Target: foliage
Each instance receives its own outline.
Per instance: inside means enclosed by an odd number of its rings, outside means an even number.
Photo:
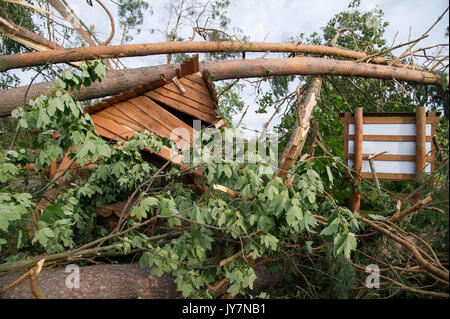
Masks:
[[[153,275],[171,274],[183,296],[193,298],[213,298],[219,283],[227,282],[226,290],[233,296],[254,296],[255,266],[263,261],[274,260],[272,272],[287,274],[282,289],[268,289],[270,297],[305,298],[346,298],[360,296],[354,288],[363,277],[354,266],[373,263],[373,256],[386,265],[396,265],[412,259],[410,253],[385,236],[358,236],[367,229],[346,206],[353,186],[343,162],[342,127],[339,114],[364,104],[365,111],[382,112],[413,111],[418,104],[444,113],[444,120],[437,127],[437,143],[440,147],[436,176],[426,182],[402,183],[382,182],[385,206],[380,201],[373,185],[365,181],[359,186],[364,195],[364,208],[372,220],[382,221],[394,213],[396,201],[389,193],[411,192],[419,186],[424,194],[432,194],[436,210],[412,215],[410,221],[401,225],[405,231],[424,235],[439,255],[448,256],[448,99],[441,88],[404,84],[392,81],[324,76],[320,101],[314,111],[316,134],[311,134],[304,147],[304,154],[292,169],[287,183],[276,176],[276,168],[263,155],[252,153],[250,140],[240,144],[223,131],[205,129],[199,134],[192,148],[183,153],[183,160],[191,165],[189,169],[173,165],[167,170],[144,160],[147,151],[158,152],[164,145],[174,147],[173,143],[144,131],[123,142],[105,141],[95,132],[93,123],[83,106],[70,92],[102,80],[106,71],[104,62],[85,62],[80,71],[63,70],[48,94],[33,99],[29,104],[14,111],[13,118],[0,131],[3,136],[0,157],[0,262],[5,263],[44,253],[60,253],[100,239],[103,244],[119,244],[127,261],[139,259],[140,267],[149,268]],[[322,30],[322,35],[316,32],[307,37],[303,33],[291,38],[290,42],[330,45],[334,39],[337,46],[372,53],[387,49],[384,32],[388,24],[383,21],[383,12],[378,9],[363,13],[359,9],[359,0],[350,2],[348,10],[335,15]],[[209,41],[239,39],[226,33],[230,20],[227,15],[229,0],[206,1],[173,1],[169,9],[178,12],[181,23],[172,27],[169,20],[166,37],[170,41],[186,41],[186,35],[177,29],[179,25],[196,25],[196,34]],[[275,112],[282,115],[282,121],[276,128],[283,138],[277,150],[282,150],[290,135],[296,119],[296,95],[293,89],[296,84],[300,95],[311,76],[283,76],[255,80],[254,85],[259,113]],[[217,87],[220,109],[230,125],[232,116],[244,111],[243,82],[223,81]],[[127,42],[144,22],[144,13],[151,8],[147,2],[118,0],[118,8],[121,26],[130,29],[124,32]],[[111,236],[107,240],[106,220],[94,213],[99,206],[131,199],[132,208],[121,217]],[[67,153],[74,165],[59,177],[69,183],[49,181],[33,184],[29,180],[42,178],[50,164],[61,160]],[[434,285],[429,279],[402,276],[392,267],[385,274],[409,286],[420,284]],[[44,209],[38,205],[48,189],[59,192],[55,200]],[[205,61],[242,56],[242,52],[206,54]],[[234,146],[232,157],[214,156],[223,152],[223,140]],[[7,73],[2,88],[17,84],[18,78]],[[5,42],[1,52],[20,52],[21,47]],[[389,297],[396,288],[388,288],[376,293],[378,297]],[[28,11],[24,11],[26,27],[34,31]],[[173,61],[180,62],[189,55],[176,54]],[[6,4],[0,2],[0,15],[4,14]],[[202,172],[200,177],[193,177],[196,168]],[[250,162],[239,161],[241,157],[254,160]],[[77,174],[84,170],[88,171],[87,176]]]
[[[0,165],[0,182],[2,215],[1,224],[1,245],[7,245],[10,250],[14,247],[19,251],[38,244],[48,252],[61,252],[95,236],[92,224],[96,225],[92,215],[87,213],[97,206],[113,200],[122,192],[135,188],[150,171],[149,165],[143,161],[139,151],[151,144],[151,150],[158,151],[162,146],[162,140],[146,132],[137,135],[125,143],[119,143],[115,146],[111,146],[96,133],[89,115],[85,113],[80,103],[69,92],[82,86],[88,86],[94,81],[101,80],[105,74],[105,64],[97,61],[93,63],[86,62],[81,72],[77,73],[67,71],[57,80],[50,96],[40,96],[30,102],[30,109],[20,108],[14,110],[13,115],[18,118],[18,128],[31,132],[38,131],[37,137],[33,135],[33,145],[39,150],[35,156],[30,156],[20,145],[14,150],[4,151]],[[49,187],[58,186],[52,182],[41,189],[14,189],[9,182],[24,174],[24,166],[31,161],[36,170],[47,167],[51,162],[61,160],[67,151],[77,164],[84,166],[88,162],[101,158],[98,168],[92,176],[86,180],[81,180],[79,185],[67,189],[58,196],[54,203],[40,212],[41,218],[36,224],[30,224],[31,213],[36,209],[36,196]],[[31,244],[26,239],[30,230],[35,231]],[[61,178],[67,178],[70,172],[66,172]],[[105,230],[100,227],[97,231],[104,234]],[[129,169],[129,174],[124,176],[125,168]],[[88,235],[83,240],[81,234]],[[54,138],[55,134],[59,135],[58,139]]]

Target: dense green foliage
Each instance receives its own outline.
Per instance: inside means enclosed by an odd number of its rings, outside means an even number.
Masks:
[[[106,141],[97,134],[89,114],[84,112],[84,106],[71,95],[71,91],[85,87],[105,76],[106,68],[102,60],[84,64],[81,70],[67,70],[60,73],[49,95],[40,96],[13,112],[13,119],[0,128],[0,263],[7,263],[37,255],[64,252],[107,236],[107,219],[95,213],[98,207],[133,197],[136,201],[128,216],[122,216],[112,234],[103,244],[118,244],[126,262],[138,259],[141,266],[150,268],[154,275],[172,274],[184,297],[213,298],[216,284],[227,278],[231,295],[254,296],[255,265],[266,260],[273,272],[286,274],[281,285],[268,290],[259,297],[317,298],[387,297],[398,294],[403,297],[412,297],[411,293],[387,287],[362,296],[355,286],[365,278],[354,265],[369,265],[375,260],[383,266],[408,264],[412,254],[385,236],[360,236],[367,228],[347,207],[353,185],[347,174],[348,168],[343,162],[343,130],[339,114],[363,105],[365,111],[380,112],[414,111],[417,106],[425,105],[428,109],[443,112],[443,120],[438,124],[436,140],[441,150],[437,157],[437,173],[423,182],[382,182],[383,202],[379,198],[373,182],[365,181],[359,186],[363,195],[362,212],[373,220],[383,220],[394,214],[398,193],[410,193],[420,186],[423,195],[432,194],[435,210],[420,212],[400,224],[405,231],[421,235],[443,260],[448,260],[448,98],[446,89],[371,79],[324,76],[320,98],[314,112],[314,123],[300,159],[291,168],[288,183],[275,176],[276,169],[265,157],[250,151],[251,140],[241,144],[231,141],[227,131],[204,129],[182,159],[189,164],[196,154],[198,161],[186,169],[173,165],[167,168],[145,160],[149,152],[160,151],[163,145],[174,148],[174,144],[146,131],[136,134],[125,142]],[[353,1],[347,10],[334,16],[319,33],[292,37],[289,41],[302,43],[329,44],[372,53],[387,49],[384,33],[387,26],[380,9],[362,13],[359,9],[359,1]],[[307,83],[310,76],[286,76],[260,79],[253,82],[259,113],[276,112],[282,120],[275,128],[282,138],[277,150],[281,153],[294,127],[297,102],[293,87]],[[225,32],[230,22],[226,11],[230,4],[229,0],[217,0],[185,7],[185,1],[174,1],[170,10],[178,8],[184,23],[197,19],[198,34],[206,40],[236,40]],[[246,108],[241,95],[246,85],[232,81],[223,81],[217,85],[220,110],[230,125],[232,117]],[[126,27],[125,40],[129,41],[151,9],[147,2],[118,0],[118,9],[121,26]],[[51,161],[61,161],[68,151],[75,163],[59,178],[71,181],[61,185],[44,179]],[[401,272],[392,269],[382,273],[410,286],[435,284],[424,276],[401,277]],[[0,17],[7,11],[14,17],[24,14],[27,29],[35,30],[27,9],[10,7],[0,1]],[[55,201],[42,210],[38,204],[47,190],[53,188],[58,191]],[[186,41],[177,24],[164,35],[171,41]],[[235,147],[231,158],[213,156],[222,152],[224,140]],[[206,54],[205,60],[239,57],[242,53]],[[5,41],[1,53],[18,53],[24,48]],[[1,79],[2,89],[15,84],[15,75],[6,73]],[[196,168],[202,172],[193,185],[185,179]],[[174,60],[179,62],[189,56],[176,54]],[[217,184],[232,191],[234,195],[221,191]],[[237,161],[242,156],[253,161],[247,162]],[[32,218],[34,212],[41,218],[37,221]],[[85,175],[72,173],[87,170]]]

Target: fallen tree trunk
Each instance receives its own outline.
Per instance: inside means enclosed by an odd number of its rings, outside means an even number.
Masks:
[[[347,61],[334,60],[321,58],[296,57],[292,58],[256,59],[246,59],[219,61],[202,63],[200,67],[209,71],[212,81],[230,79],[260,77],[288,75],[334,75],[353,76],[391,80],[416,82],[425,84],[440,85],[440,78],[432,73],[389,66],[358,63]],[[84,87],[79,91],[73,91],[72,93],[78,100],[86,100],[108,96],[139,87],[160,79],[162,74],[165,78],[172,78],[176,75],[175,70],[180,65],[161,65],[128,70],[110,71],[101,83],[94,83],[89,87]],[[0,91],[0,116],[7,116],[14,108],[22,106],[32,98],[44,94],[48,94],[52,81]]]
[[[96,59],[101,58],[116,58],[179,53],[235,52],[289,52],[343,57],[353,59],[364,59],[370,57],[365,53],[342,48],[307,44],[282,43],[226,41],[214,42],[176,42],[169,42],[105,46],[99,46],[95,47],[90,43],[91,47],[85,47],[57,50],[51,52],[28,53],[0,56],[0,71],[4,71],[17,68],[44,65],[50,63],[63,63]],[[392,60],[380,57],[372,57],[370,61],[377,64],[388,64]],[[412,68],[412,66],[399,63],[392,64],[397,67],[408,68]],[[89,42],[90,37],[86,35],[82,37]],[[53,0],[51,2],[52,6],[60,1]],[[60,8],[60,12],[66,18]],[[80,32],[85,30],[76,30]],[[417,66],[413,69],[419,69]]]
[[[173,277],[166,274],[160,277],[150,275],[149,269],[142,269],[136,264],[121,264],[117,265],[105,264],[79,267],[79,288],[67,288],[66,281],[71,272],[65,272],[65,268],[51,269],[43,269],[37,278],[37,285],[45,297],[51,299],[133,299],[138,298],[153,299],[182,298],[181,294],[177,289]],[[267,267],[259,264],[255,269],[257,277],[254,283],[254,290],[259,291],[268,287],[273,286],[280,282],[282,274],[271,274]],[[30,285],[30,280],[26,278],[4,292],[1,298],[8,299],[23,299],[34,298]],[[13,272],[0,277],[0,291],[5,287],[20,277],[25,272]],[[225,284],[214,292],[216,298],[224,294],[229,285]],[[69,277],[69,284],[73,282]]]

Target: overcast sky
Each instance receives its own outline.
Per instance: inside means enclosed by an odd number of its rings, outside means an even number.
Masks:
[[[231,0],[231,5],[228,11],[228,15],[231,19],[231,28],[236,27],[242,29],[244,35],[249,36],[251,41],[281,42],[292,36],[302,33],[308,35],[315,31],[321,33],[320,29],[337,13],[347,9],[349,0]],[[436,20],[448,6],[448,1],[442,0],[361,0],[361,11],[368,11],[377,7],[383,10],[385,19],[391,24],[387,27],[386,38],[391,45],[397,31],[396,44],[407,42],[411,27],[411,39],[415,39],[424,33]],[[151,34],[150,30],[158,27],[165,28],[165,24],[168,18],[168,12],[166,8],[168,1],[162,0],[149,1],[154,11],[153,15],[146,15],[141,34],[134,39],[131,43],[142,43],[164,41],[163,35],[158,32]],[[109,20],[104,12],[96,2],[92,8],[87,5],[85,0],[70,0],[70,4],[87,25],[95,24],[95,30],[101,39],[105,39],[109,36],[110,28]],[[429,37],[420,42],[420,46],[448,42],[445,32],[449,17],[448,12],[442,21],[432,30]],[[271,114],[254,114],[253,99],[247,96],[245,102],[252,105],[244,121],[245,125],[255,128],[261,128],[265,121],[269,118]],[[156,57],[140,57],[124,59],[127,67],[139,67],[166,63],[166,59],[163,55]],[[121,32],[118,26],[112,44],[120,44]],[[103,1],[112,11],[113,15],[117,16],[116,7],[108,0]]]

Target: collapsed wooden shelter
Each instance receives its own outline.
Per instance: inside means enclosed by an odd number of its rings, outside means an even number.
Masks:
[[[163,79],[157,80],[148,84],[120,94],[86,109],[94,123],[96,132],[105,138],[117,141],[124,141],[138,132],[147,130],[165,138],[172,139],[182,151],[189,146],[197,132],[193,127],[193,121],[198,120],[207,126],[212,125],[218,127],[223,124],[222,118],[219,114],[217,97],[213,83],[209,79],[207,71],[199,72],[198,55],[184,62],[176,72],[178,76],[169,81]],[[161,152],[156,153],[166,160],[171,160],[180,165],[180,157],[171,158],[169,148],[164,146]],[[176,133],[177,129],[182,129],[189,133],[189,138]]]
[[[200,72],[199,68],[198,55],[182,63],[176,71],[177,76],[169,80],[163,77],[148,84],[109,98],[85,109],[90,115],[97,133],[105,139],[124,142],[138,132],[146,130],[164,138],[172,140],[181,151],[190,147],[198,131],[193,124],[195,120],[199,121],[201,127],[213,126],[217,128],[223,127],[225,123],[219,112],[217,94],[206,70]],[[66,183],[59,177],[69,169],[73,161],[68,157],[70,149],[59,165],[53,163],[50,173],[52,180],[59,184]],[[161,159],[185,167],[186,165],[181,162],[182,155],[175,153],[167,146],[163,146],[160,152],[154,153]],[[119,217],[126,203],[113,203],[113,204],[101,207],[96,211],[102,216],[109,217],[114,211]],[[49,189],[39,204],[41,209],[47,206],[56,198],[57,190]],[[148,146],[145,151],[151,151]],[[130,205],[129,209],[134,205]]]

